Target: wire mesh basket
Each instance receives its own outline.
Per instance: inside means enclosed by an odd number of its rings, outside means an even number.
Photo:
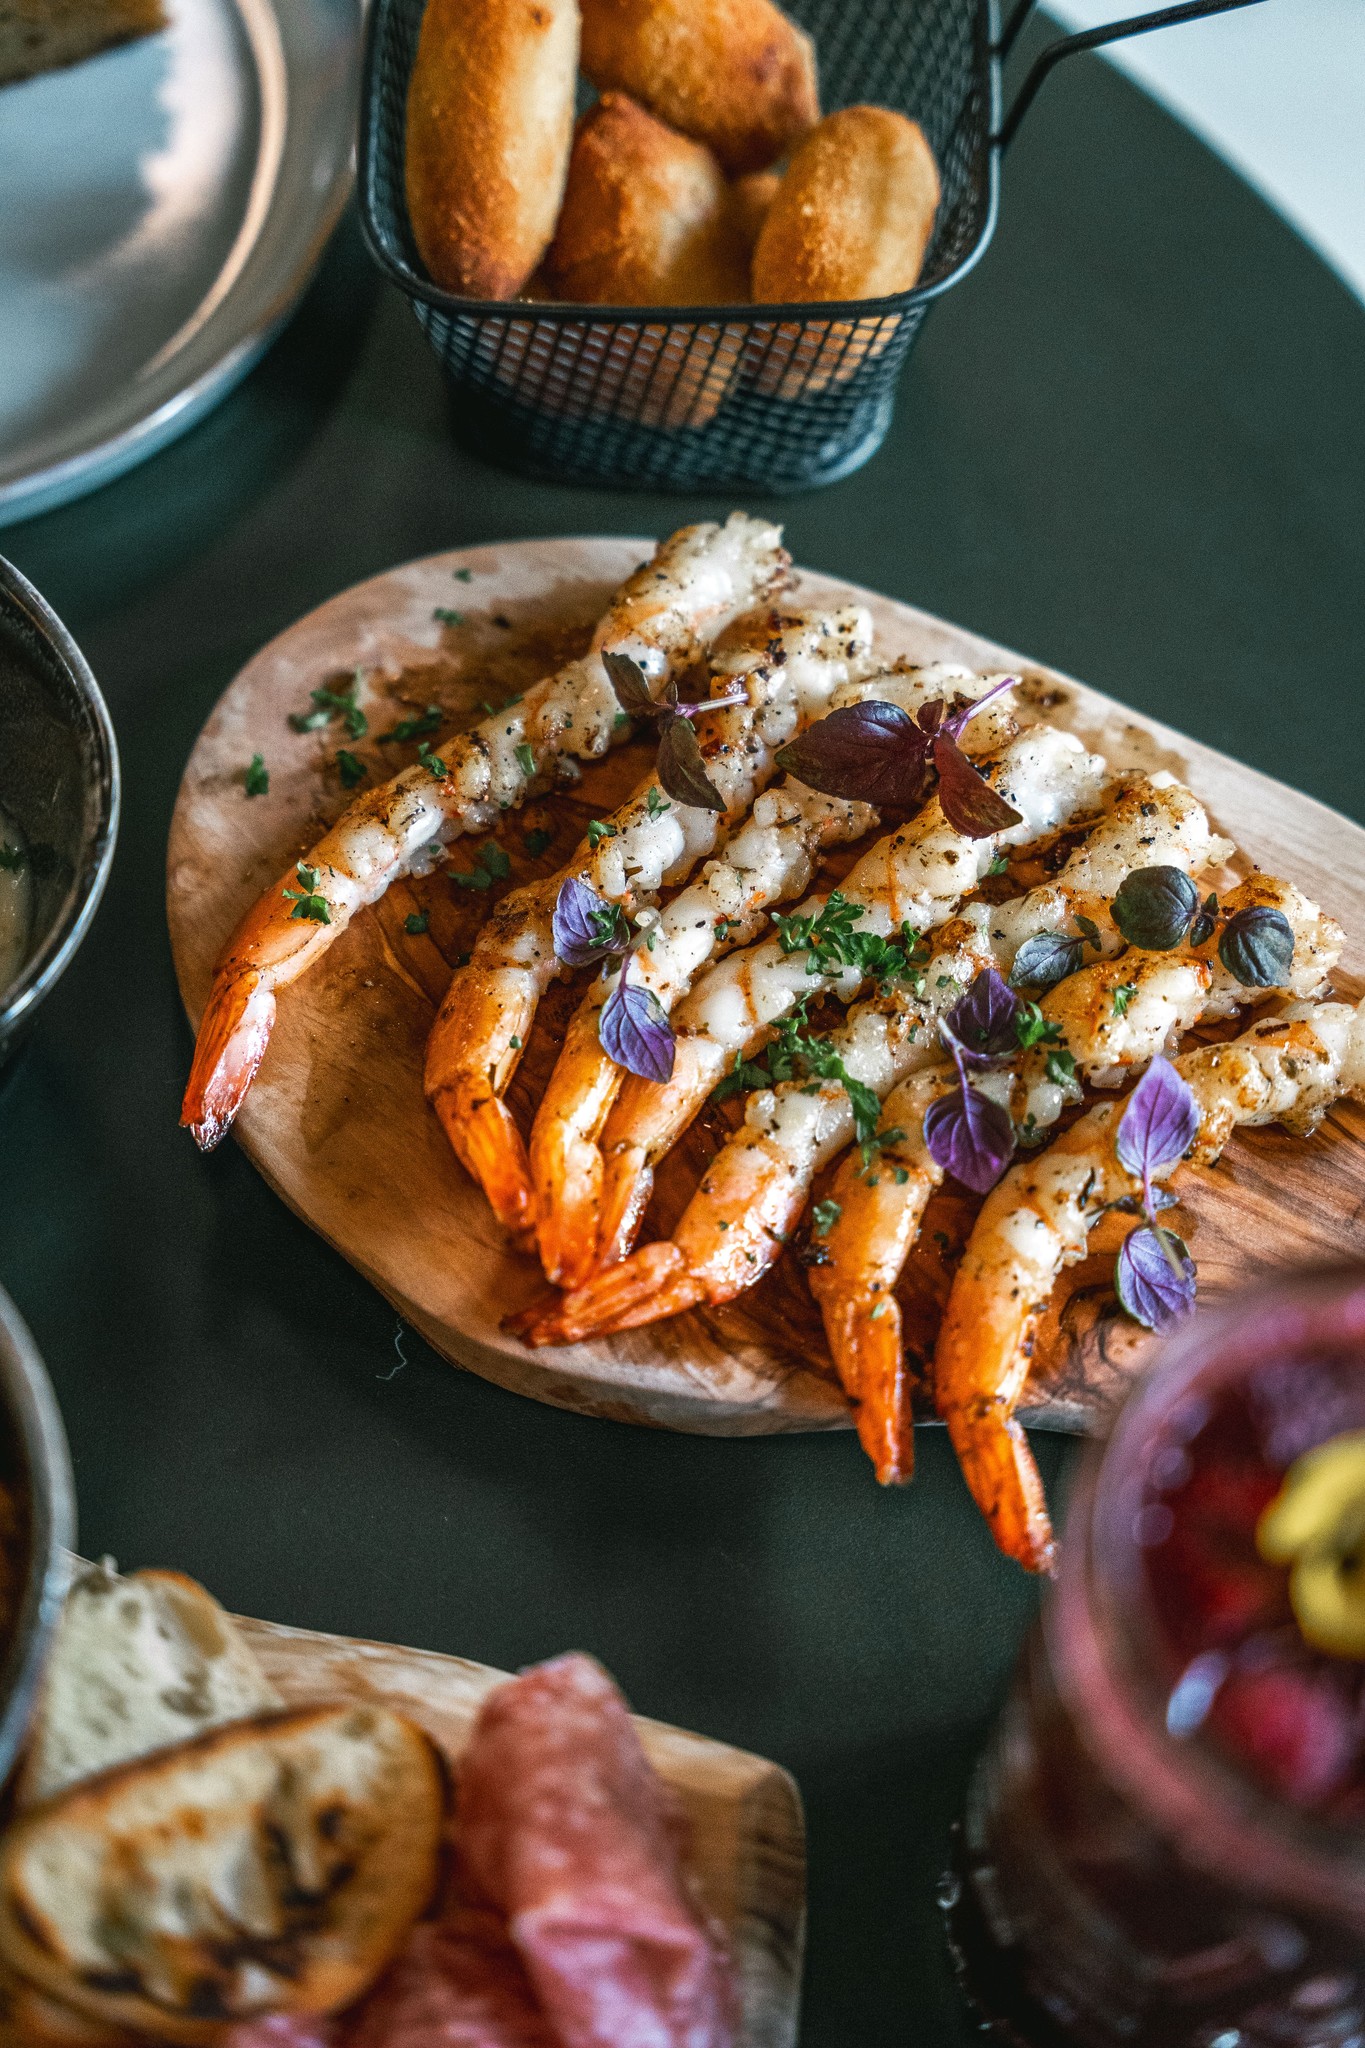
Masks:
[[[896,108],[920,122],[939,164],[943,197],[920,279],[912,290],[881,299],[838,303],[645,309],[463,299],[431,282],[416,251],[405,203],[405,121],[408,86],[425,0],[373,0],[368,31],[360,149],[360,205],[365,236],[379,265],[407,296],[454,385],[455,432],[477,453],[536,477],[661,490],[737,487],[778,492],[830,483],[854,470],[876,450],[890,422],[896,383],[933,300],[965,275],[986,249],[996,218],[1001,154],[1047,71],[1070,51],[1254,0],[1197,0],[1054,43],[1036,63],[1002,125],[1001,66],[1034,1],[1021,0],[1002,34],[994,0],[787,0],[788,10],[816,42],[824,110],[865,102]]]

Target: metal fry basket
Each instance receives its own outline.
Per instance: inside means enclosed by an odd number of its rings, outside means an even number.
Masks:
[[[877,300],[756,307],[631,308],[463,299],[431,282],[414,245],[406,208],[404,170],[407,91],[425,0],[373,0],[368,29],[360,147],[360,207],[366,239],[379,265],[406,295],[452,381],[455,431],[477,453],[528,474],[557,480],[676,491],[738,487],[778,492],[827,484],[854,470],[873,454],[889,426],[898,376],[934,299],[966,275],[985,250],[995,224],[1002,154],[1047,73],[1067,54],[1150,29],[1252,3],[1256,0],[1196,0],[1059,40],[1041,54],[1003,118],[1001,69],[1034,1],[1020,0],[1002,32],[995,0],[788,0],[788,10],[816,41],[824,110],[867,101],[896,108],[920,122],[939,161],[943,197],[921,278],[912,291]]]

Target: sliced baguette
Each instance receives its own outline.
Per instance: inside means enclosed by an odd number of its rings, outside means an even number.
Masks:
[[[436,1750],[416,1726],[378,1706],[336,1705],[293,1710],[226,1727],[74,1786],[17,1820],[0,1847],[0,1954],[15,1971],[51,1997],[107,2024],[198,2048],[220,2039],[224,2022],[267,2013],[324,2013],[349,2005],[378,1977],[434,1891],[443,1823],[446,1781]]]
[[[227,1723],[278,1708],[282,1703],[229,1617],[206,1590],[190,1578],[174,1571],[146,1570],[122,1579],[108,1561],[84,1570],[70,1588],[48,1666],[39,1708],[16,1790],[21,1808],[39,1803],[71,1783]]]
[[[87,2016],[50,1998],[0,1965],[0,2048],[141,2048],[145,2038]]]

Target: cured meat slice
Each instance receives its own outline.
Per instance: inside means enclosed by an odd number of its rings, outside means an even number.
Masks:
[[[436,1921],[419,1924],[377,1988],[349,2018],[343,2036],[344,2048],[560,2048],[559,2041],[542,2017],[525,1972],[500,1916],[488,1907],[457,1900]]]
[[[535,1992],[563,2048],[731,2048],[733,1999],[726,1961],[687,1896],[678,1850],[678,1828],[665,1791],[649,1766],[621,1695],[606,1673],[588,1657],[572,1654],[535,1667],[499,1688],[484,1703],[460,1766],[455,1835],[468,1870],[482,1892],[502,1910]]]

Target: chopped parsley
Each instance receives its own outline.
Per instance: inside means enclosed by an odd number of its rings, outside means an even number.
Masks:
[[[474,871],[451,870],[449,878],[454,887],[484,891],[490,889],[494,881],[507,878],[511,872],[511,863],[506,853],[494,841],[488,841],[475,856]]]
[[[438,779],[444,779],[448,772],[444,760],[433,752],[430,742],[422,741],[418,749],[419,763]]]
[[[285,899],[293,901],[295,907],[290,914],[292,919],[304,919],[327,925],[331,923],[329,907],[324,896],[317,892],[316,870],[300,862],[295,870],[300,887],[296,889],[286,888],[283,892]]]
[[[429,705],[423,713],[404,719],[387,732],[379,736],[382,742],[404,742],[427,735],[437,730],[442,721],[442,714],[438,706]]]
[[[671,810],[672,806],[664,800],[662,793],[657,785],[652,784],[647,792],[645,801],[647,814],[651,820],[656,819]]]
[[[1022,999],[1016,1012],[1015,1023],[1016,1034],[1020,1048],[1026,1052],[1038,1046],[1055,1045],[1061,1041],[1061,1027],[1046,1020],[1038,1003]]]
[[[841,1205],[836,1201],[830,1199],[814,1203],[812,1211],[814,1234],[820,1237],[826,1236],[839,1219],[842,1212]]]
[[[536,773],[536,765],[534,753],[530,743],[522,742],[515,747],[515,755],[522,772],[527,778],[531,778]]]
[[[444,625],[455,626],[460,626],[466,623],[466,618],[464,613],[458,610],[444,607],[435,607],[433,611],[433,618]]]
[[[512,1034],[509,1038],[509,1048],[515,1051],[519,1051],[522,1045],[522,1041],[518,1035]]]
[[[928,947],[908,923],[902,923],[900,934],[892,939],[859,927],[865,908],[845,898],[837,889],[831,893],[823,909],[817,915],[776,915],[773,920],[784,953],[807,952],[810,956],[807,969],[809,974],[836,977],[847,968],[855,969],[862,978],[876,981],[884,990],[897,981],[907,982],[920,993],[923,987],[923,967],[928,957]]]
[[[547,850],[553,839],[553,833],[543,828],[536,827],[530,829],[525,833],[523,843],[527,853],[532,859],[537,858]]]
[[[987,871],[987,877],[996,877],[1008,872],[1009,864],[1008,855],[999,852],[993,859]]]
[[[269,790],[269,773],[265,766],[263,756],[259,753],[255,753],[245,773],[245,794],[250,798],[267,794]]]
[[[598,820],[590,820],[587,829],[587,838],[590,849],[595,851],[603,840],[618,836],[618,828],[610,823]]]
[[[1116,1017],[1122,1017],[1126,1015],[1137,992],[1137,984],[1125,983],[1115,987],[1112,994],[1112,1002],[1113,1012]]]
[[[364,763],[351,751],[343,748],[338,750],[335,757],[339,774],[343,787],[350,789],[354,788],[367,777],[369,771]]]
[[[410,914],[405,918],[404,929],[410,936],[419,936],[428,933],[429,921],[427,913],[423,911],[418,911]]]
[[[368,730],[368,719],[357,703],[359,687],[364,679],[363,671],[356,669],[348,692],[339,693],[325,687],[316,688],[309,693],[313,709],[305,713],[289,714],[288,723],[294,731],[302,733],[321,729],[338,716],[343,717],[348,736],[353,739],[363,738]]]
[[[1046,1064],[1047,1078],[1059,1086],[1066,1087],[1074,1082],[1076,1074],[1076,1063],[1074,1057],[1068,1050],[1056,1049],[1048,1053]]]
[[[472,579],[473,571],[467,567],[461,567],[452,572],[454,580],[468,584]]]
[[[875,1130],[881,1114],[881,1102],[875,1091],[848,1073],[831,1040],[809,1033],[804,1004],[777,1025],[775,1036],[764,1057],[766,1061],[747,1061],[737,1052],[731,1073],[724,1077],[713,1092],[713,1099],[791,1081],[811,1081],[817,1084],[802,1092],[817,1093],[821,1081],[839,1081],[848,1095],[854,1116],[855,1136],[860,1145],[875,1151],[878,1143],[904,1137],[903,1131],[889,1133],[879,1142]]]

